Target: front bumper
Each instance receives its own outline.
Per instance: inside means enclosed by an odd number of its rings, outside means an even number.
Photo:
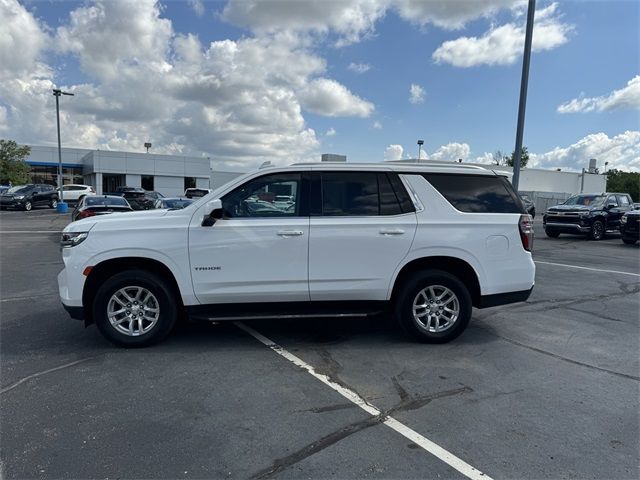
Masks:
[[[545,229],[549,229],[560,232],[573,233],[588,233],[591,229],[591,227],[578,224],[570,223],[565,223],[545,222],[543,225]]]
[[[10,199],[0,199],[0,207],[5,208],[11,208],[22,207],[23,205],[22,200]]]
[[[640,240],[640,230],[637,225],[635,225],[635,229],[630,229],[628,225],[621,224],[620,228],[620,232],[622,236],[629,238],[635,238],[636,240]]]

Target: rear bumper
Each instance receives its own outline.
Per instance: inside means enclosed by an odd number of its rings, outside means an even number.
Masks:
[[[514,303],[523,302],[527,300],[531,294],[533,289],[533,285],[530,289],[526,290],[481,296],[477,308],[485,308]]]

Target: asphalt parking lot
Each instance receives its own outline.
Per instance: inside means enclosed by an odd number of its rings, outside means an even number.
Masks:
[[[69,219],[50,210],[0,213],[0,257],[1,475],[10,478],[465,478],[455,458],[476,470],[466,476],[501,478],[587,478],[634,479],[639,477],[640,291],[640,247],[624,245],[616,235],[598,243],[564,235],[557,239],[546,239],[537,221],[534,257],[537,263],[537,285],[527,303],[475,311],[468,331],[447,345],[422,345],[407,340],[388,319],[252,322],[249,327],[280,347],[270,348],[234,324],[197,324],[181,326],[166,342],[146,350],[124,350],[112,347],[93,326],[86,329],[66,314],[57,297],[56,275],[62,267],[58,244],[59,232]],[[313,371],[376,407],[383,415],[373,416],[280,354],[284,352],[305,362]],[[388,426],[387,415],[420,436],[414,441]]]

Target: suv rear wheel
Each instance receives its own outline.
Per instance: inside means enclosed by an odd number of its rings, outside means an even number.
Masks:
[[[466,286],[455,276],[441,270],[433,270],[415,274],[406,281],[398,295],[395,306],[395,312],[396,318],[405,331],[417,340],[428,343],[445,343],[459,336],[465,329],[470,321],[472,309],[472,299]]]
[[[137,269],[131,269],[117,274],[106,280],[99,289],[96,294],[93,305],[93,315],[97,326],[101,333],[114,344],[124,347],[145,347],[157,343],[166,337],[175,325],[178,314],[175,296],[170,287],[160,278],[146,271]]]

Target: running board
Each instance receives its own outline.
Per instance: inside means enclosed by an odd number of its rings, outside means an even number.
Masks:
[[[299,302],[243,304],[226,304],[191,306],[186,307],[187,314],[192,321],[235,321],[299,319],[326,318],[338,319],[343,318],[360,318],[383,314],[386,310],[387,302],[379,302]]]

